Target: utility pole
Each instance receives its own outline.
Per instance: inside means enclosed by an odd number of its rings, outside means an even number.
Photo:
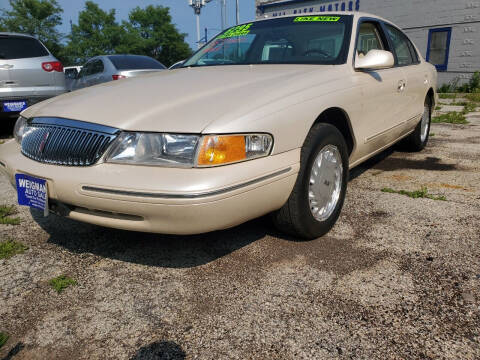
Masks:
[[[203,7],[209,2],[213,0],[189,0],[189,4],[193,9],[196,16],[197,37],[197,47],[200,48],[201,46],[200,42],[201,38],[200,31],[200,15],[202,7]]]
[[[240,22],[240,15],[239,4],[239,0],[236,0],[236,24],[237,26]]]
[[[220,0],[221,12],[221,24],[222,32],[227,26],[227,21],[226,4],[226,0]]]

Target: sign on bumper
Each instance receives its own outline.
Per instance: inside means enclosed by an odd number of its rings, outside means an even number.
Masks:
[[[18,204],[42,210],[44,210],[44,215],[48,215],[48,195],[47,184],[46,180],[23,174],[16,174],[15,176],[17,193],[18,197]]]

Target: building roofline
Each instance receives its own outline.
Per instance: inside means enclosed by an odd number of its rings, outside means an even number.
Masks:
[[[263,13],[266,8],[268,8],[276,6],[288,5],[295,4],[299,4],[304,2],[313,1],[311,0],[285,0],[281,1],[260,5],[258,5],[257,8],[259,10]]]

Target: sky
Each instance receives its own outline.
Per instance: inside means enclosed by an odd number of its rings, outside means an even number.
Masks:
[[[194,49],[196,49],[196,22],[193,9],[188,4],[188,0],[93,0],[104,10],[116,9],[117,21],[126,20],[131,9],[138,6],[143,8],[149,5],[161,5],[170,8],[170,13],[173,21],[176,25],[180,32],[188,34],[186,38],[187,43]],[[220,0],[214,0],[203,7],[200,22],[203,37],[205,27],[209,28],[208,33],[209,38],[219,32],[221,27],[220,14]],[[78,14],[84,7],[85,0],[57,0],[64,11],[63,16],[63,23],[59,30],[64,33],[69,33],[70,20],[77,24],[78,18]],[[240,22],[247,22],[253,20],[255,16],[255,0],[240,0]],[[227,0],[228,26],[235,25],[235,0]],[[9,0],[0,0],[0,9],[9,8]]]

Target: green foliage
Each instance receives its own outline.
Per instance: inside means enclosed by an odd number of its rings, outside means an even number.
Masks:
[[[2,348],[8,340],[9,339],[9,335],[3,332],[0,332],[0,348]]]
[[[191,53],[190,47],[184,41],[186,34],[181,34],[172,23],[172,19],[169,13],[169,9],[161,6],[148,6],[144,9],[137,7],[130,12],[128,21],[124,21],[120,24],[116,22],[115,10],[105,11],[92,1],[86,1],[84,10],[80,12],[78,25],[72,25],[72,32],[68,37],[69,41],[63,52],[69,64],[83,64],[87,59],[97,55],[120,54],[133,54],[151,56],[168,66],[179,60],[189,57]]]
[[[0,259],[7,259],[12,257],[15,255],[24,253],[28,248],[28,247],[21,243],[8,239],[7,240],[1,241],[0,242]]]
[[[124,30],[124,40],[120,46],[116,49],[118,53],[132,53],[150,56],[168,66],[191,55],[191,49],[184,41],[186,34],[180,33],[172,23],[172,19],[168,8],[161,6],[156,6],[150,5],[143,9],[139,7],[134,8],[130,13],[128,22],[124,21],[122,25]]]
[[[460,78],[456,78],[451,82],[447,84],[444,84],[438,88],[437,93],[452,93],[456,92],[461,93],[472,93],[480,91],[480,72],[476,71],[472,76],[469,81],[470,82],[460,85],[458,85]]]
[[[99,55],[114,54],[116,47],[120,45],[123,37],[123,30],[115,20],[115,10],[113,9],[108,12],[103,11],[96,3],[88,0],[85,4],[85,9],[79,13],[78,24],[72,26],[72,32],[68,37],[69,41],[63,52],[68,64],[83,64],[88,58]]]
[[[391,193],[404,195],[414,199],[421,198],[426,198],[434,200],[445,201],[446,201],[446,197],[444,196],[436,196],[429,194],[428,195],[428,190],[426,187],[422,187],[420,190],[412,191],[400,190],[396,190],[389,188],[384,188],[380,191],[387,193]]]
[[[437,92],[439,93],[439,96],[445,93],[450,93],[455,92],[455,90],[452,85],[453,84],[443,84],[438,88]]]
[[[20,218],[15,217],[15,218],[10,217],[11,215],[15,215],[17,212],[16,207],[13,205],[0,205],[0,224],[16,225],[20,224]]]
[[[50,280],[49,283],[57,293],[60,293],[65,289],[72,285],[77,285],[77,282],[71,278],[67,276],[63,275],[57,277]]]
[[[59,55],[62,46],[61,45],[62,36],[56,28],[58,26],[62,24],[61,15],[63,10],[56,0],[9,0],[11,10],[0,9],[0,29],[4,31],[16,32],[30,34],[35,36],[44,43],[51,52],[55,55]]]
[[[455,112],[447,112],[449,113],[441,114],[432,118],[431,122],[434,123],[442,123],[461,124],[468,124],[468,122],[465,117],[463,113]]]
[[[471,102],[466,102],[468,103],[465,103],[463,112],[461,113],[465,114],[469,114],[468,113],[476,111],[477,106],[476,104]]]
[[[480,91],[478,92],[472,93],[465,96],[468,100],[475,102],[480,103]]]
[[[452,93],[439,93],[438,95],[440,99],[456,99],[457,95],[458,94]]]

